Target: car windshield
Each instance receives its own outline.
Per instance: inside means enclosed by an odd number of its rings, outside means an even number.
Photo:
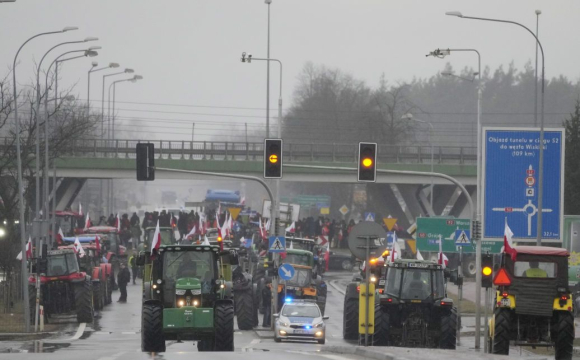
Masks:
[[[203,281],[208,281],[214,278],[213,266],[212,265],[215,261],[213,257],[213,253],[209,251],[164,251],[163,266],[163,276],[164,280],[169,280],[174,281],[180,278],[189,277],[197,278]]]
[[[434,299],[439,299],[445,297],[445,292],[442,272],[424,269],[413,269],[391,268],[387,272],[386,289],[386,294],[405,300],[424,300],[428,298],[432,295]]]
[[[311,275],[312,271],[311,269],[307,269],[295,268],[295,273],[294,277],[290,280],[285,281],[289,285],[297,286],[302,287],[309,286],[311,281]]]
[[[304,317],[313,318],[320,317],[320,311],[317,306],[309,305],[306,306],[302,305],[285,304],[282,310],[282,316],[289,317]]]
[[[78,264],[76,260],[76,255],[72,253],[66,254],[52,255],[47,258],[48,262],[47,271],[47,276],[62,276],[77,272],[79,271]]]
[[[293,264],[298,265],[303,265],[308,266],[313,265],[309,263],[309,261],[310,257],[306,254],[296,254],[288,253],[283,261],[283,263]]]
[[[295,240],[291,239],[287,239],[290,243],[293,249],[302,250],[312,251],[314,247],[314,242],[312,241]]]

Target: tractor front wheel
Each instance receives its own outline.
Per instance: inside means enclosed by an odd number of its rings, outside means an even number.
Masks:
[[[574,318],[572,314],[568,312],[560,312],[557,317],[557,327],[555,339],[555,358],[559,360],[568,360],[572,359],[573,351],[573,344],[575,336],[574,331]]]
[[[80,323],[91,323],[93,320],[93,298],[92,285],[90,280],[86,279],[85,281],[74,286],[75,298],[76,309],[77,315],[77,321]]]
[[[358,297],[349,297],[345,296],[343,312],[343,338],[346,340],[357,340],[359,336],[359,328],[358,324],[359,318],[359,304]]]
[[[234,306],[230,303],[218,303],[215,308],[214,319],[214,351],[234,351]]]
[[[160,305],[152,304],[143,304],[142,311],[141,347],[143,352],[153,352],[157,353],[161,352],[165,352],[166,348],[163,332],[163,310]]]
[[[509,350],[510,336],[509,336],[511,324],[511,315],[510,310],[498,308],[494,312],[494,325],[493,350],[492,349],[493,354],[509,355]]]

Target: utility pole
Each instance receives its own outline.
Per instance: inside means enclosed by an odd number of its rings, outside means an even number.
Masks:
[[[193,144],[194,138],[194,133],[195,123],[196,122],[192,123],[192,136],[191,140]]]

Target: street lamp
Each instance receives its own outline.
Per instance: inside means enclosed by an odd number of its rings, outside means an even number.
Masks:
[[[87,95],[87,110],[90,106],[90,83],[91,73],[100,71],[105,70],[111,68],[118,68],[120,64],[113,62],[109,63],[109,65],[107,66],[96,69],[94,68],[98,66],[98,62],[93,62],[91,68],[88,72],[88,76]]]
[[[72,60],[84,57],[93,57],[99,55],[94,49],[101,47],[89,47],[88,49],[82,50],[75,50],[66,52],[55,58],[49,66],[45,78],[45,87],[46,91],[44,105],[45,120],[44,125],[45,158],[43,175],[44,174],[43,184],[44,194],[43,206],[46,211],[46,219],[49,220],[49,173],[49,133],[48,122],[49,118],[48,107],[48,76],[53,65],[55,65],[55,112],[57,107],[58,94],[56,84],[58,77],[58,64],[61,62]],[[67,58],[60,60],[63,56],[74,53],[78,53],[83,51],[83,55]],[[62,99],[70,100],[70,95]],[[73,101],[74,97],[72,97]],[[54,228],[53,233],[54,235]]]
[[[66,27],[59,31],[55,31],[40,33],[29,38],[20,46],[14,58],[12,70],[13,74],[13,90],[14,102],[16,142],[17,160],[18,197],[19,205],[19,216],[20,232],[21,248],[22,254],[26,254],[26,227],[24,215],[23,180],[22,182],[22,165],[20,143],[20,127],[18,115],[18,97],[16,77],[16,69],[17,59],[20,52],[25,45],[32,40],[41,36],[62,33],[79,29],[76,27]],[[21,271],[23,290],[23,301],[25,304],[29,302],[27,265],[25,261],[21,261]],[[30,332],[30,309],[26,305],[24,308],[24,319],[26,332]]]
[[[429,142],[431,149],[431,173],[434,173],[434,149],[432,139],[432,134],[434,130],[432,123],[427,121],[421,120],[414,118],[411,113],[406,113],[401,118],[402,120],[413,121],[421,123],[428,124],[430,128],[429,137]],[[434,212],[433,196],[434,188],[433,176],[431,176],[430,193],[430,204],[433,214],[436,215]]]
[[[111,111],[110,100],[111,86],[113,89],[113,98],[112,117],[111,140],[113,140],[115,136],[115,109],[116,87],[117,83],[125,82],[129,82],[134,83],[139,80],[141,80],[144,78],[140,75],[135,75],[131,78],[118,80],[111,83],[109,87],[108,108],[108,115],[110,123],[111,121]],[[111,178],[110,182],[109,193],[109,205],[112,211],[112,206],[114,201],[113,190],[113,183]]]
[[[542,44],[537,36],[527,27],[515,21],[485,18],[465,16],[461,12],[454,11],[450,12],[446,12],[446,15],[460,17],[458,18],[506,23],[519,26],[528,31],[534,38],[540,49],[542,57],[541,104],[540,132],[539,161],[538,193],[538,203],[537,212],[538,216],[537,223],[537,236],[536,241],[537,247],[541,245],[542,231],[543,203],[544,155],[544,112],[545,90],[545,56]],[[476,337],[476,345],[478,348],[480,338]]]
[[[269,116],[270,116],[269,110],[270,102],[269,104],[270,96],[270,63],[271,62],[267,61],[267,100],[266,113],[267,111],[266,118],[266,138],[269,138],[270,134],[269,130],[270,120]],[[270,6],[273,0],[266,0],[264,1],[268,6],[267,32],[267,59],[270,59]],[[274,224],[274,222],[272,219],[271,223]]]
[[[482,160],[481,133],[482,129],[481,125],[482,97],[483,85],[481,79],[481,57],[479,51],[475,49],[438,49],[427,55],[442,58],[454,52],[473,52],[477,54],[478,60],[478,72],[473,74],[473,79],[466,78],[449,73],[442,73],[442,75],[457,77],[464,80],[473,82],[476,76],[478,77],[477,94],[478,98],[477,105],[477,116],[476,163],[477,172],[476,187],[476,193],[477,209],[475,219],[481,225],[483,204],[482,201],[482,193],[483,189],[482,182]],[[482,239],[473,232],[476,245],[476,346],[478,350],[480,346],[480,316],[481,294],[481,273]],[[483,347],[487,347],[487,343],[485,343]],[[486,322],[487,320],[487,309],[486,311]]]
[[[128,68],[124,68],[126,70],[110,74],[103,75],[102,84],[101,110],[101,144],[104,145],[105,135],[105,130],[104,126],[105,122],[104,120],[105,92],[105,82],[107,77],[125,74],[133,73],[135,70]],[[99,212],[102,216],[101,210],[102,212],[103,206],[102,202],[103,196],[103,179],[100,183],[98,207],[99,205]],[[107,128],[107,141],[110,135],[110,118]],[[108,180],[109,187],[112,181]],[[112,68],[115,68],[119,66],[109,66]],[[107,204],[109,211],[110,209],[110,204]],[[105,151],[105,157],[107,154]]]

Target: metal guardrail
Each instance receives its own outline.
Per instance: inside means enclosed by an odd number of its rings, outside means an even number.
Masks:
[[[155,144],[156,158],[169,159],[176,159],[252,161],[261,161],[263,157],[263,143],[193,141],[170,141],[156,140],[147,142]],[[286,143],[284,145],[284,157],[286,162],[337,162],[356,163],[358,159],[358,144],[312,144]],[[119,140],[80,139],[67,143],[62,156],[94,158],[135,158],[135,148],[137,143],[147,141],[131,140]],[[431,160],[431,146],[416,146],[378,145],[378,163],[422,163],[429,164]],[[434,146],[434,162],[438,164],[476,164],[476,147],[440,146]],[[0,147],[11,146],[12,139],[2,138],[0,142]]]

